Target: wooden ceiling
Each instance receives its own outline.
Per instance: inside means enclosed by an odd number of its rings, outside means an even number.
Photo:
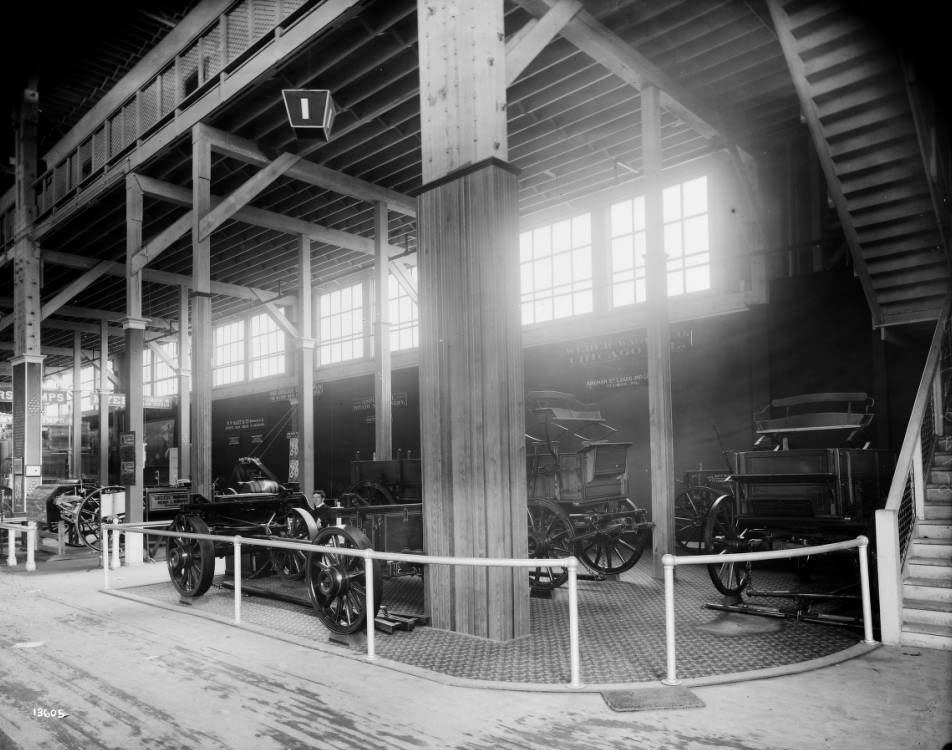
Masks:
[[[266,153],[294,152],[322,165],[411,196],[421,185],[417,55],[416,0],[366,0],[302,52],[282,62],[270,77],[219,109],[206,123],[256,142]],[[804,134],[797,95],[768,13],[758,0],[584,0],[585,9],[633,50],[665,73],[724,136],[709,139],[669,113],[663,123],[664,166],[675,166],[735,144],[757,158]],[[641,168],[639,92],[562,37],[556,37],[509,87],[509,158],[519,170],[519,207],[524,222],[638,178]],[[230,220],[212,236],[211,279],[284,293],[293,292],[297,282],[297,245],[294,236]],[[129,27],[129,38],[109,49],[97,47],[61,70],[61,78],[40,90],[42,142],[47,145],[79,118],[104,84],[117,49],[129,49],[127,62],[136,60],[130,48],[163,25],[141,30]],[[125,255],[125,191],[113,188],[41,238],[42,249],[123,262]],[[254,200],[254,206],[370,237],[373,225],[372,205],[286,178],[280,179]],[[287,124],[281,88],[328,88],[339,109],[330,141],[296,141]],[[372,265],[371,256],[330,246],[314,244],[313,284],[326,284]],[[167,147],[139,172],[185,188],[191,183],[191,147],[187,135]],[[124,279],[105,275],[70,301],[73,307],[123,311],[125,304]],[[213,194],[225,195],[257,171],[254,166],[218,156],[213,165]],[[145,282],[143,292],[145,315],[177,319],[178,288]],[[143,234],[147,240],[184,213],[186,208],[147,198]],[[188,275],[191,268],[191,239],[186,235],[148,268]],[[390,213],[390,242],[414,251],[417,235],[412,218]],[[76,268],[44,264],[44,300],[77,276]],[[529,20],[533,0],[507,1],[506,32],[511,35]],[[228,297],[215,297],[215,318],[236,314],[256,303]],[[70,347],[73,333],[44,326],[44,344]],[[161,17],[181,18],[195,3],[168,1]],[[12,299],[12,273],[0,280],[0,298]],[[100,73],[79,75],[81,69]]]

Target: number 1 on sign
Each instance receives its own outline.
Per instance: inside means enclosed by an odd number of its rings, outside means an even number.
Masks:
[[[301,105],[301,115],[304,120],[309,120],[309,103],[307,98],[302,98],[300,103]]]

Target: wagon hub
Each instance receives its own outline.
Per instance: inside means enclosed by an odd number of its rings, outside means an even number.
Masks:
[[[171,548],[169,552],[169,564],[172,569],[179,569],[186,565],[189,557],[189,554],[187,550],[180,546],[176,545]]]
[[[341,570],[336,567],[322,567],[317,578],[317,588],[323,598],[330,599],[336,599],[347,591],[349,579]]]

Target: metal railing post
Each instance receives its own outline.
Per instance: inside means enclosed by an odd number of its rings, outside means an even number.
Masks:
[[[15,534],[17,533],[11,525],[8,529],[8,552],[7,565],[14,568],[17,564],[16,549],[16,541]]]
[[[104,572],[104,590],[109,590],[109,534],[110,530],[107,524],[103,524],[102,527],[102,534],[103,532],[101,553],[102,559],[102,564]]]
[[[581,687],[580,670],[578,615],[577,574],[578,561],[573,557],[568,566],[569,625],[570,635],[570,687]]]
[[[858,550],[861,585],[862,605],[864,629],[864,643],[868,644],[872,644],[876,643],[873,637],[871,601],[868,562],[868,538],[862,535],[857,538],[861,541]]]
[[[28,572],[36,570],[35,557],[35,549],[37,541],[37,526],[35,521],[29,521],[26,530],[27,555],[26,568]]]
[[[366,620],[367,659],[372,660],[376,658],[375,649],[375,618],[374,583],[373,560],[370,550],[364,550],[364,559],[366,599],[365,603],[366,611]]]
[[[666,677],[662,680],[662,684],[672,686],[681,684],[676,675],[675,613],[674,604],[674,580],[675,558],[672,554],[665,554],[662,558],[664,573],[665,601],[666,658]]]
[[[241,580],[242,574],[241,551],[241,536],[235,536],[233,541],[234,547],[234,617],[235,623],[240,623],[241,619]]]
[[[121,532],[118,528],[114,528],[112,536],[112,553],[111,566],[113,570],[121,568],[120,545],[120,536]]]

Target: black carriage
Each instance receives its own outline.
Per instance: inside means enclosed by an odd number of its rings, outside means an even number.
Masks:
[[[889,451],[870,448],[862,433],[872,420],[872,400],[862,393],[821,393],[775,400],[754,419],[758,439],[754,450],[735,452],[732,457],[733,470],[726,480],[732,490],[715,499],[703,521],[703,551],[710,554],[771,550],[843,541],[863,534],[874,541],[874,511],[884,506],[894,467],[894,455]],[[709,565],[710,578],[719,592],[729,596],[738,595],[750,586],[751,564]],[[841,443],[835,447],[817,447],[829,442]]]
[[[422,469],[420,459],[411,457],[408,451],[405,456],[398,450],[396,459],[378,460],[365,460],[358,457],[351,462],[351,483],[341,497],[342,502],[347,506],[368,505],[389,505],[397,503],[420,503],[422,499]]]
[[[555,391],[533,391],[526,395],[531,418],[527,423],[527,455],[529,556],[535,558],[556,558],[575,555],[596,578],[622,573],[635,565],[648,545],[653,524],[647,520],[647,513],[629,497],[628,486],[631,444],[612,440],[616,430],[607,423],[597,405],[581,403],[571,395]],[[560,567],[540,567],[530,571],[530,583],[535,592],[550,590],[559,586],[567,580],[567,570]]]

